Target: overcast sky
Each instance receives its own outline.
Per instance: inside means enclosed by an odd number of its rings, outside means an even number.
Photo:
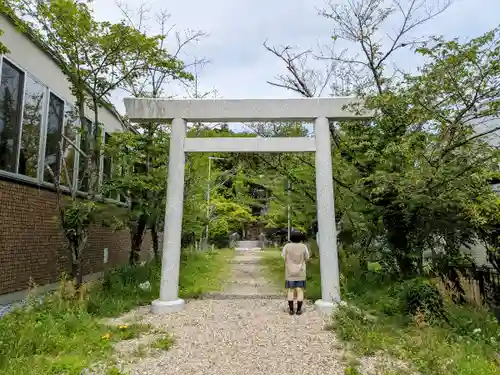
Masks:
[[[198,43],[190,45],[185,51],[184,60],[191,61],[195,58],[206,58],[211,62],[204,67],[200,75],[201,92],[217,89],[219,98],[267,98],[290,97],[294,94],[265,83],[283,70],[283,66],[278,59],[265,50],[262,44],[266,39],[270,45],[290,45],[305,49],[311,48],[330,40],[331,30],[331,22],[318,15],[318,8],[325,8],[326,0],[185,0],[179,1],[149,0],[148,7],[153,14],[163,9],[170,13],[171,25],[180,31],[188,29],[201,30],[209,34]],[[456,0],[451,8],[418,31],[426,35],[443,35],[448,38],[477,36],[497,26],[500,21],[500,0]],[[114,21],[119,19],[120,13],[114,0],[96,0],[94,7],[98,18]],[[408,52],[397,56],[397,65],[407,69],[415,67],[417,60]],[[141,0],[121,0],[132,9],[136,9]],[[170,87],[171,93],[185,98],[185,92],[176,87]],[[124,108],[119,95],[114,101],[120,111]],[[156,25],[152,16],[149,24],[153,32]],[[390,32],[391,24],[386,31]]]

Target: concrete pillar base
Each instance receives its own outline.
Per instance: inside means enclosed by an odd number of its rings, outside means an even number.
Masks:
[[[337,306],[337,303],[335,302],[326,301],[322,300],[318,300],[316,301],[315,302],[315,307],[318,312],[325,314],[333,314]]]
[[[179,299],[171,301],[165,301],[157,299],[152,302],[150,310],[153,314],[159,315],[171,313],[178,312],[184,309],[185,303],[184,299]]]

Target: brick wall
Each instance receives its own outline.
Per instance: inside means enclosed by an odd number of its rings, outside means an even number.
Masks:
[[[63,272],[70,272],[70,259],[64,246],[64,239],[58,225],[56,216],[55,195],[53,191],[4,180],[0,180],[0,295],[25,289],[29,286],[30,276],[38,286],[57,282]],[[91,231],[88,244],[82,260],[84,274],[90,274],[103,271],[115,265],[124,264],[128,261],[128,253],[130,246],[130,239],[128,231],[115,232],[106,228],[94,227]],[[148,252],[152,247],[151,237],[148,232],[144,240],[141,257],[146,260],[149,256]],[[104,248],[108,248],[108,263],[104,264]]]

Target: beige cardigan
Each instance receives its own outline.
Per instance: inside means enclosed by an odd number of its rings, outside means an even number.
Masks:
[[[285,279],[289,281],[301,281],[306,279],[306,263],[309,258],[309,254],[308,249],[306,245],[302,243],[289,243],[284,246],[282,253],[285,261]]]

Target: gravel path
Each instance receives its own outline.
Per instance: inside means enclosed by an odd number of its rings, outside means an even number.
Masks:
[[[343,352],[332,333],[324,330],[325,319],[309,305],[302,316],[290,316],[286,313],[284,297],[264,278],[258,261],[260,256],[254,252],[246,252],[237,255],[234,260],[232,276],[221,293],[213,294],[207,299],[187,302],[185,310],[179,313],[163,316],[153,316],[143,308],[123,317],[123,321],[133,318],[173,334],[176,342],[172,349],[147,358],[143,358],[125,367],[126,372],[132,374],[164,375],[225,374],[273,375],[306,374],[342,374],[345,366],[341,364]]]

